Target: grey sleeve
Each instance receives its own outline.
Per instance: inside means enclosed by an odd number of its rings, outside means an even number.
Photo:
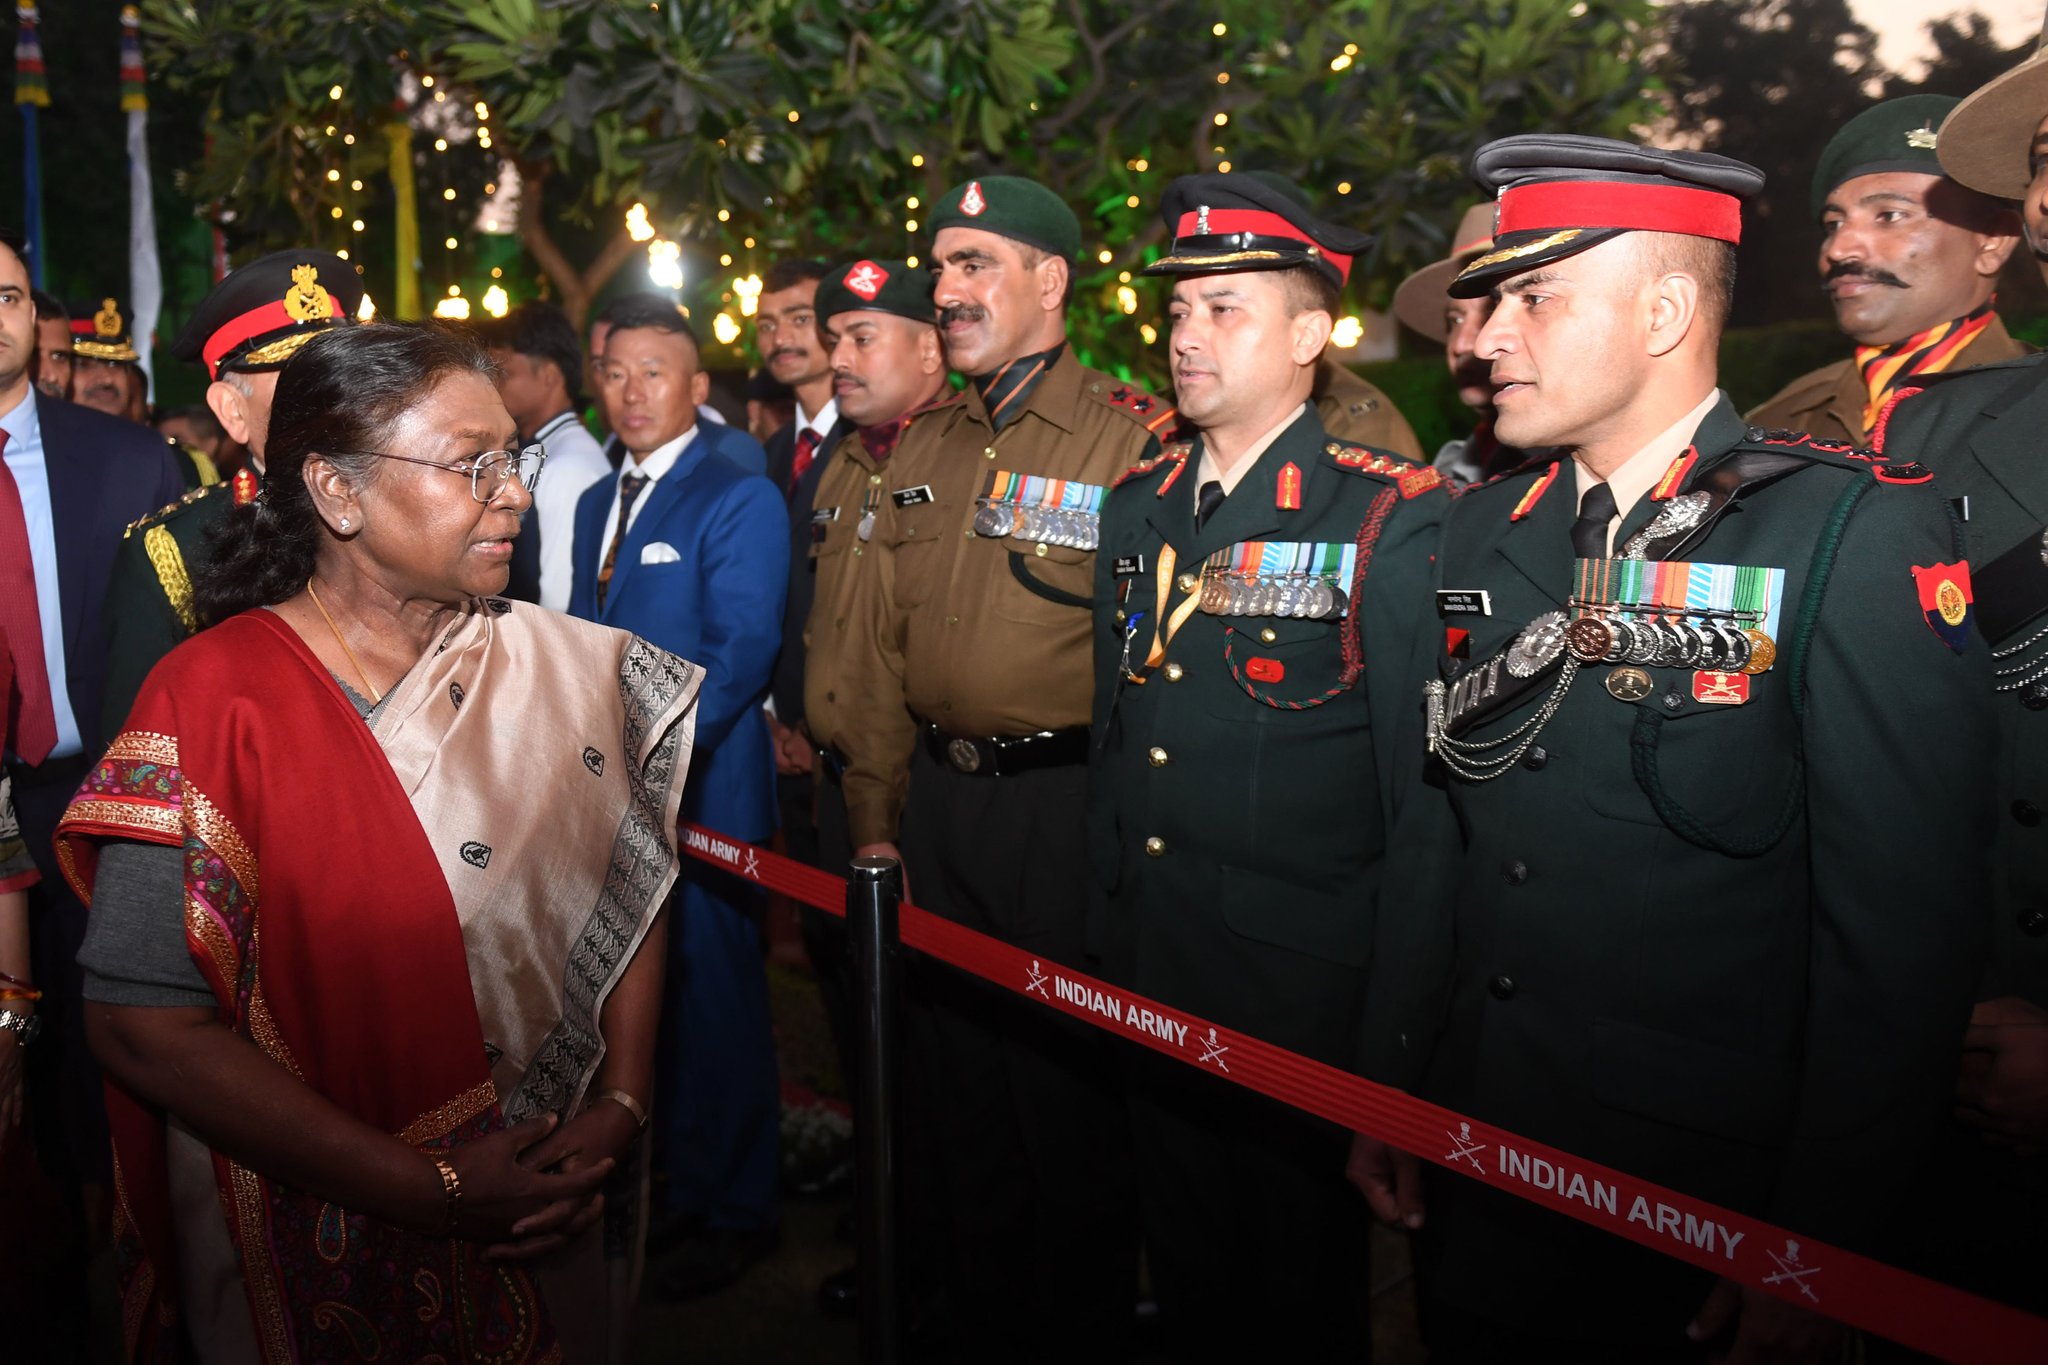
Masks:
[[[190,954],[184,933],[185,907],[182,849],[121,839],[107,843],[100,852],[85,936],[78,958],[84,976],[83,995],[88,1000],[123,1006],[190,1007],[215,1005],[215,997]]]

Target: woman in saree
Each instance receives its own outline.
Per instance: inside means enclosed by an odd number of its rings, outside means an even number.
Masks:
[[[484,352],[465,337],[426,327],[370,325],[317,335],[282,370],[271,416],[265,493],[232,515],[195,590],[206,629],[161,661],[59,829],[60,861],[91,908],[83,951],[89,1036],[106,1072],[116,1156],[124,1322],[131,1359],[223,1362],[414,1361],[601,1364],[618,1346],[607,1293],[623,1280],[605,1262],[603,1181],[637,1152],[652,1082],[665,924],[656,915],[677,873],[676,815],[691,744],[700,671],[630,635],[498,598],[543,451],[518,444]]]

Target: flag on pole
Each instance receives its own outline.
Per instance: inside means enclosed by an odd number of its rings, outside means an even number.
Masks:
[[[162,303],[162,282],[154,220],[152,190],[147,141],[147,97],[141,47],[139,7],[124,5],[121,14],[121,106],[126,116],[131,205],[130,224],[130,300],[133,313],[133,333],[149,396],[153,399],[153,345]]]
[[[39,110],[51,103],[37,28],[38,17],[34,0],[18,0],[15,97],[22,118],[24,150],[24,231],[27,241],[32,284],[40,289],[44,281],[44,241],[39,138]]]

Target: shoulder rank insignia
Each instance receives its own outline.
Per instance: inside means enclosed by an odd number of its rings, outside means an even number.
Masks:
[[[253,470],[246,464],[232,475],[231,483],[234,505],[243,506],[254,501],[260,491],[260,483]]]
[[[1443,481],[1441,473],[1432,466],[1422,466],[1364,447],[1350,446],[1331,441],[1324,449],[1342,467],[1362,472],[1378,474],[1394,479],[1403,499],[1413,498],[1440,486]]]
[[[127,538],[135,532],[152,526],[184,507],[206,496],[214,485],[210,485],[188,491],[176,501],[135,520],[124,529],[123,538]]]
[[[1934,471],[1916,462],[1899,462],[1895,463],[1874,463],[1870,470],[1879,482],[1898,485],[1907,485],[1929,483],[1934,479]]]
[[[1170,462],[1178,466],[1185,462],[1192,450],[1192,442],[1172,442],[1163,446],[1158,454],[1133,466],[1117,478],[1111,486],[1116,488],[1131,480],[1142,477]]]
[[[1745,430],[1745,443],[1808,453],[1822,462],[1845,468],[1861,468],[1881,461],[1882,457],[1877,450],[1855,446],[1847,442],[1814,437],[1808,433],[1781,429],[1765,429],[1750,427]]]
[[[1148,431],[1157,432],[1172,422],[1177,415],[1175,408],[1142,389],[1126,384],[1118,384],[1101,396],[1111,406],[1127,411],[1140,421]]]

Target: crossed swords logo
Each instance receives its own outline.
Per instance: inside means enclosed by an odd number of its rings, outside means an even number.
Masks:
[[[1484,1150],[1484,1144],[1473,1139],[1470,1123],[1461,1123],[1459,1133],[1455,1135],[1446,1130],[1446,1134],[1455,1148],[1444,1157],[1447,1162],[1467,1161],[1481,1175],[1490,1174],[1480,1155]]]
[[[1035,958],[1031,964],[1029,978],[1027,982],[1027,993],[1035,993],[1049,1001],[1050,997],[1046,989],[1047,975],[1042,971],[1040,961]]]
[[[751,847],[744,847],[744,865],[740,870],[742,875],[758,881],[760,877],[758,867],[758,852]]]
[[[1801,1262],[1799,1242],[1787,1239],[1785,1252],[1782,1256],[1774,1252],[1766,1253],[1777,1268],[1776,1272],[1765,1276],[1762,1282],[1767,1285],[1788,1284],[1796,1286],[1802,1295],[1810,1301],[1818,1303],[1820,1298],[1807,1280],[1818,1273],[1819,1267],[1806,1265]]]
[[[1203,1049],[1198,1061],[1203,1063],[1212,1062],[1223,1072],[1229,1073],[1229,1067],[1222,1059],[1224,1054],[1230,1050],[1228,1046],[1221,1044],[1215,1028],[1211,1026],[1206,1040],[1198,1040]]]

